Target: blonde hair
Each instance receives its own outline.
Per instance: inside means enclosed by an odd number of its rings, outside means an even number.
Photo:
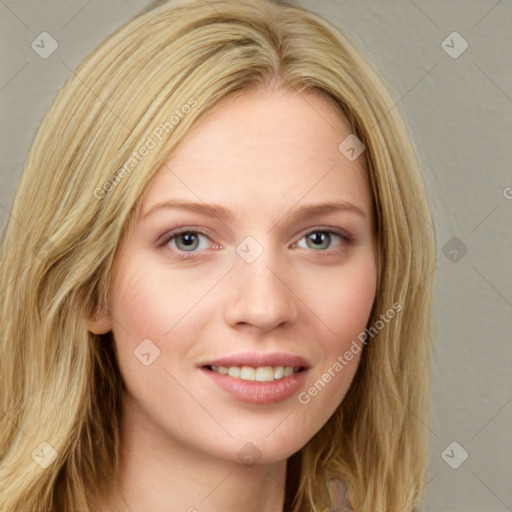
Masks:
[[[110,333],[99,337],[88,332],[88,322],[98,308],[106,307],[116,250],[150,181],[194,123],[215,106],[255,86],[317,92],[331,99],[348,118],[353,132],[362,141],[375,213],[378,250],[378,288],[368,327],[396,302],[404,307],[394,320],[386,324],[363,350],[360,366],[343,402],[322,429],[288,461],[285,509],[295,512],[319,511],[327,507],[326,479],[334,477],[344,480],[354,509],[360,512],[413,512],[423,498],[428,451],[430,344],[430,319],[434,241],[418,165],[399,114],[380,79],[347,40],[318,15],[287,5],[278,6],[266,0],[188,0],[158,6],[127,23],[104,41],[69,77],[42,123],[29,154],[14,201],[11,220],[2,238],[0,279],[1,351],[0,402],[0,511],[9,512],[41,510],[65,512],[92,511],[91,500],[112,486],[117,472],[119,406],[124,387]],[[47,456],[55,449],[56,459],[46,468],[37,463],[37,449]],[[156,141],[159,128],[165,135]]]

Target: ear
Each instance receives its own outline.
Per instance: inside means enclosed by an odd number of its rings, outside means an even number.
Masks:
[[[108,332],[112,329],[112,320],[109,314],[105,309],[101,308],[95,313],[94,318],[90,319],[88,325],[88,330],[92,333],[97,335],[104,334]]]

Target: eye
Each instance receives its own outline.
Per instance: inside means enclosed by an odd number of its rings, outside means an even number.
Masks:
[[[333,249],[342,245],[343,241],[348,242],[352,241],[351,237],[346,232],[320,229],[313,230],[300,239],[295,245],[296,246],[303,247],[316,250],[324,253],[326,249]],[[301,240],[305,240],[305,246],[300,244]],[[333,248],[333,239],[338,241]]]
[[[183,230],[174,231],[167,234],[161,242],[161,245],[167,245],[181,256],[186,257],[186,254],[179,254],[182,253],[194,253],[208,248],[210,240],[208,236],[200,232],[187,229],[181,229]]]
[[[209,248],[214,249],[223,248],[212,242],[209,236],[204,233],[188,228],[180,228],[165,234],[158,242],[158,246],[162,247],[166,246],[173,252],[176,257],[184,259],[192,258],[198,253]],[[309,232],[298,241],[291,245],[294,247],[299,247],[310,249],[322,256],[333,255],[336,249],[353,241],[350,235],[346,231],[319,228]]]
[[[175,244],[178,249],[188,252],[191,252],[198,248],[200,244],[200,238],[203,236],[198,233],[192,232],[184,232],[173,237],[173,241],[175,238]]]

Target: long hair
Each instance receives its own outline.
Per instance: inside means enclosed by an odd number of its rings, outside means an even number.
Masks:
[[[378,284],[368,328],[374,325],[394,303],[402,306],[400,313],[369,339],[350,389],[337,410],[319,432],[287,462],[286,511],[313,512],[327,507],[326,479],[339,478],[345,482],[354,509],[359,512],[409,512],[415,510],[423,498],[428,451],[431,305],[434,240],[419,168],[404,125],[383,82],[345,38],[321,17],[290,5],[278,5],[265,0],[187,0],[163,4],[136,17],[101,43],[69,77],[40,126],[25,164],[1,247],[0,293],[0,511],[92,512],[91,500],[113,485],[118,466],[118,419],[124,384],[119,370],[111,332],[97,337],[88,331],[88,322],[97,308],[106,307],[116,251],[149,182],[197,120],[214,107],[255,86],[315,92],[331,99],[350,122],[351,131],[362,141],[376,221]]]

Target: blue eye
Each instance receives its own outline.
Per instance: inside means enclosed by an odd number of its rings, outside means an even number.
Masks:
[[[179,251],[186,252],[195,252],[198,247],[200,246],[201,238],[209,239],[206,235],[195,231],[188,230],[175,233],[167,239],[165,243],[172,246]],[[203,249],[208,247],[208,244],[206,242],[206,246],[200,247]],[[170,243],[174,241],[174,244]]]

